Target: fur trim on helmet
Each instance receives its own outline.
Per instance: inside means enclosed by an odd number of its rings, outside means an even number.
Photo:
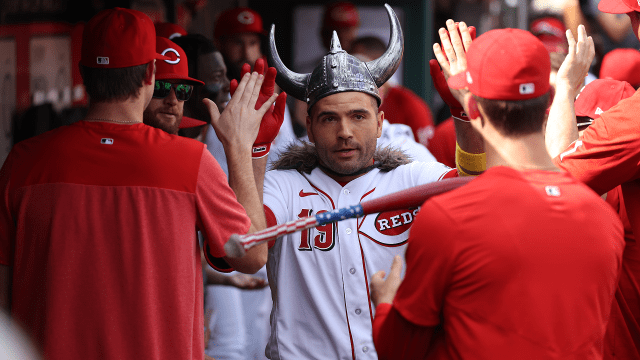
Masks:
[[[295,170],[309,174],[313,169],[317,167],[319,162],[317,152],[314,144],[307,142],[300,144],[290,144],[285,151],[280,155],[279,159],[272,164],[271,170]],[[388,172],[400,166],[411,162],[410,157],[400,149],[392,147],[378,147],[374,154],[374,165],[383,172]]]

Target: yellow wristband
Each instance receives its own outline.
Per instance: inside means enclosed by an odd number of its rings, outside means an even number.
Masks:
[[[476,154],[463,151],[456,141],[456,148],[455,157],[456,167],[460,176],[472,176],[479,175],[486,170],[486,153],[482,153]]]

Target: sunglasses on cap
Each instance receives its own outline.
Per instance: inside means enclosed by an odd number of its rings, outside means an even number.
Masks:
[[[156,80],[153,95],[154,98],[158,98],[162,99],[166,97],[170,94],[171,88],[173,87],[177,100],[181,101],[185,101],[189,99],[193,91],[194,87],[193,85],[185,84],[173,84],[169,82],[160,80]]]

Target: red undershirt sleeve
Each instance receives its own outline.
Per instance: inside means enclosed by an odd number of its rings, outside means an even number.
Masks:
[[[377,305],[376,314],[373,323],[373,340],[378,356],[380,360],[400,360],[404,359],[411,360],[424,359],[428,351],[433,331],[433,327],[425,327],[416,325],[408,321],[390,304],[383,304]]]
[[[458,173],[457,169],[453,169],[449,171],[442,176],[441,180],[446,179],[459,177],[459,173]]]
[[[266,226],[269,227],[276,226],[277,224],[277,220],[273,212],[268,206],[264,205],[263,205],[266,221]],[[270,248],[274,246],[276,240],[272,240],[268,242],[268,247]]]

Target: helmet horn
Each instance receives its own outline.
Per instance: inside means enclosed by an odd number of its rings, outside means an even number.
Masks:
[[[273,24],[269,36],[268,59],[269,65],[277,69],[276,83],[283,89],[283,91],[299,100],[306,102],[306,91],[308,80],[310,74],[301,74],[293,72],[286,67],[281,60],[277,51],[275,41],[275,24]]]
[[[392,8],[387,4],[385,4],[391,27],[391,33],[387,50],[377,59],[365,63],[370,72],[375,82],[378,87],[382,86],[395,72],[398,68],[403,55],[404,45],[402,30],[398,19]]]

